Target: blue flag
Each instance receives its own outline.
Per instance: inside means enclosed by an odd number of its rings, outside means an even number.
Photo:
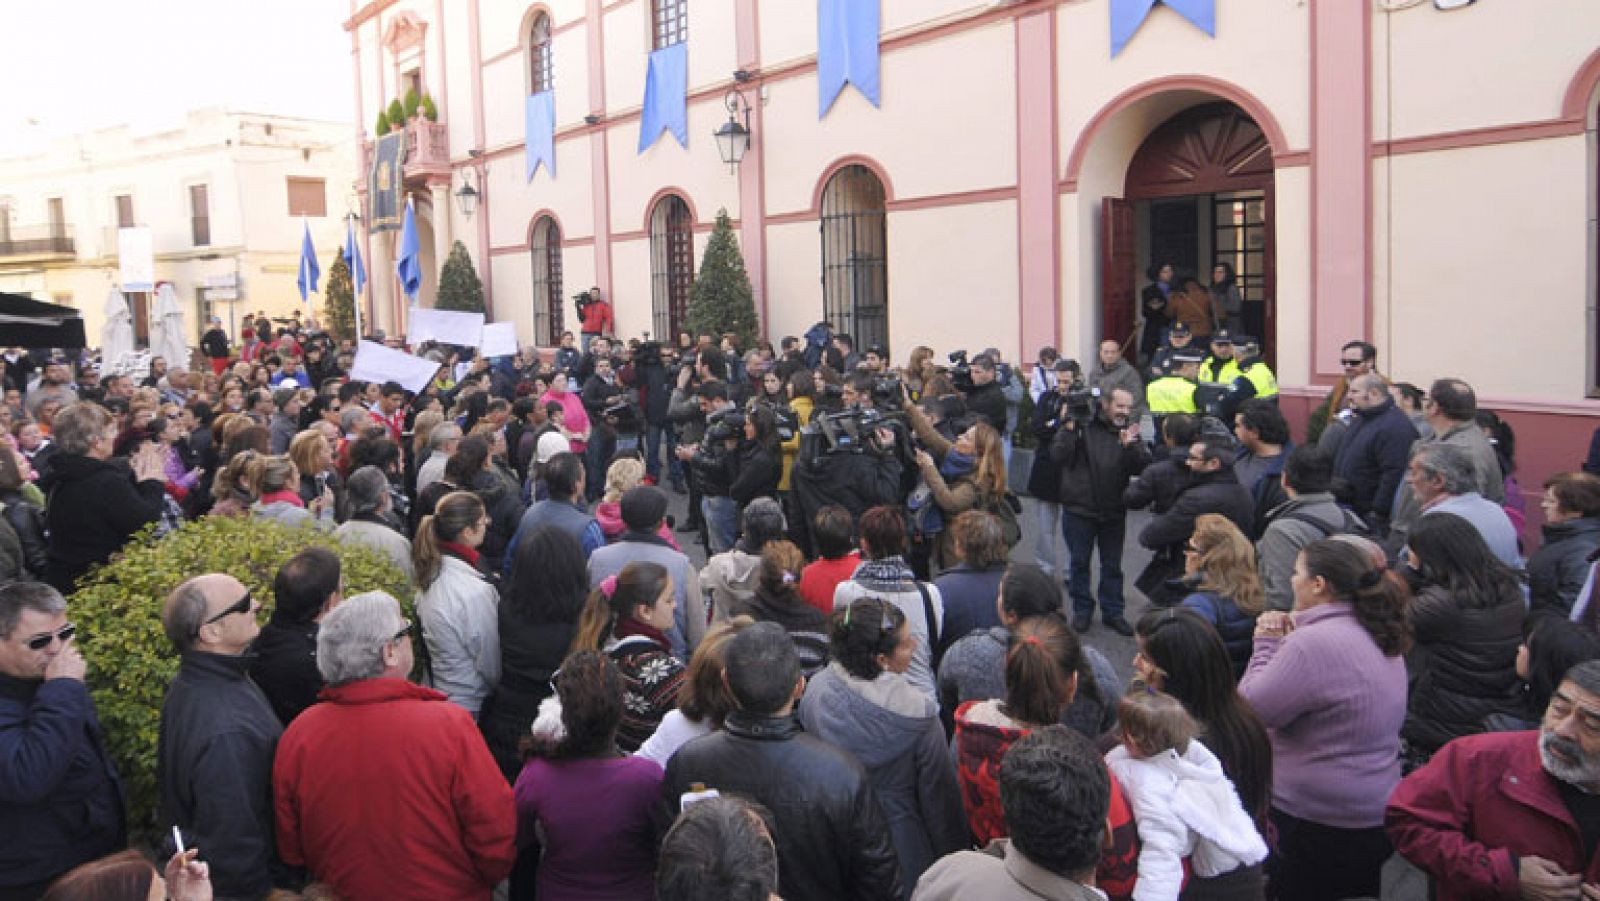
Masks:
[[[318,282],[320,275],[320,268],[317,261],[311,236],[309,232],[309,223],[305,222],[301,257],[299,262],[297,282],[298,289],[303,301],[309,304],[309,294],[318,291]]]
[[[396,267],[404,291],[408,298],[414,301],[422,280],[419,243],[412,204],[408,199],[403,221]]]
[[[554,131],[555,116],[553,91],[544,91],[530,96],[526,99],[525,120],[525,158],[527,179],[531,182],[541,162],[545,165],[548,174],[551,178],[555,177]]]
[[[1215,37],[1215,0],[1111,0],[1110,13],[1111,55],[1117,56],[1157,5],[1164,4],[1211,36]]]
[[[354,296],[359,297],[364,289],[367,279],[367,275],[359,248],[356,242],[356,234],[354,230],[354,222],[352,219],[347,230],[347,240],[343,255],[347,265],[350,269],[354,287]]]
[[[638,152],[643,153],[654,144],[663,130],[670,130],[682,147],[687,148],[687,48],[684,42],[652,52],[649,57],[645,94],[641,113]]]
[[[818,54],[817,63],[819,98],[819,118],[824,117],[847,83],[853,84],[875,106],[880,106],[880,60],[879,56],[880,0],[818,0]]]

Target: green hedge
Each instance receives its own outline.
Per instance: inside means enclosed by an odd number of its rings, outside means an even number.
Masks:
[[[341,543],[330,535],[307,528],[292,529],[270,521],[246,518],[207,517],[187,524],[165,538],[155,539],[148,530],[132,541],[115,561],[87,576],[69,602],[69,615],[79,628],[77,641],[88,664],[88,679],[111,754],[127,786],[130,832],[139,837],[155,830],[159,796],[155,773],[159,724],[164,694],[178,666],[177,656],[161,627],[161,609],[169,592],[190,577],[209,572],[227,572],[242,581],[263,605],[262,622],[273,605],[272,582],[279,568],[301,549],[315,545],[330,547],[341,557],[346,595],[380,589],[397,597],[409,618],[414,594],[407,581],[385,554],[364,546]]]

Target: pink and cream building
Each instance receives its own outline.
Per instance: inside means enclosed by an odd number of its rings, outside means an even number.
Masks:
[[[417,207],[429,270],[456,239],[472,252],[496,319],[517,321],[523,343],[549,344],[553,330],[577,325],[567,296],[596,284],[613,300],[620,334],[662,334],[679,323],[688,285],[719,209],[733,219],[769,338],[800,333],[822,317],[862,339],[882,338],[899,361],[918,343],[941,350],[998,346],[1014,361],[1050,344],[1086,360],[1101,336],[1129,337],[1146,268],[1160,258],[1207,275],[1218,258],[1241,269],[1250,324],[1263,333],[1294,418],[1338,376],[1339,345],[1354,337],[1373,341],[1386,374],[1422,384],[1441,374],[1463,375],[1523,432],[1524,482],[1576,462],[1600,413],[1600,325],[1597,321],[1597,107],[1600,103],[1600,4],[1590,0],[1482,0],[1454,11],[1411,0],[1215,0],[1214,36],[1160,2],[1115,56],[1109,38],[1112,0],[880,0],[878,106],[851,85],[819,116],[818,0],[352,0],[348,22],[361,125],[369,140],[378,109],[413,85],[436,98],[439,122],[416,124],[404,182]],[[649,54],[681,41],[687,48],[687,149],[667,134],[638,152]],[[548,88],[554,95],[554,162],[528,178],[524,145],[526,97]],[[753,137],[739,165],[723,163],[712,134],[729,120],[729,93]],[[372,300],[375,322],[403,330],[403,305],[394,278],[378,278]],[[394,233],[368,238],[372,271],[392,271]],[[470,217],[454,201],[465,184],[480,193]]]

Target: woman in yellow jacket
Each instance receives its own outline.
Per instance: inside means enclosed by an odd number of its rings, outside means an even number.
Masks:
[[[782,457],[782,473],[778,487],[780,496],[786,496],[790,489],[792,469],[800,447],[800,429],[808,425],[814,410],[814,380],[811,372],[802,368],[790,374],[786,387],[790,408],[796,416],[797,426],[792,437],[781,443]]]

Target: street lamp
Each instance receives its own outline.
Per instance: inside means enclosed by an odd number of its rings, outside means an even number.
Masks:
[[[480,196],[480,192],[473,186],[464,172],[461,186],[455,194],[458,209],[464,217],[470,218],[475,213]]]
[[[730,165],[730,171],[741,163],[751,143],[752,133],[750,127],[750,104],[736,89],[725,95],[725,106],[729,113],[729,118],[714,134],[719,153],[724,163]],[[738,120],[742,111],[743,122]]]

